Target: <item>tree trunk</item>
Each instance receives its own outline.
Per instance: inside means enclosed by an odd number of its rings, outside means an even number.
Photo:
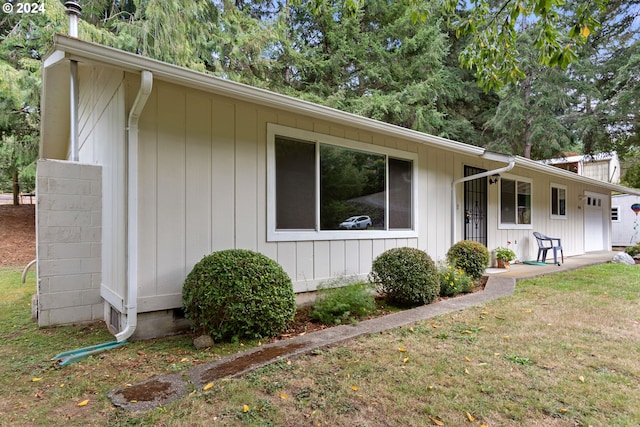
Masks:
[[[19,176],[18,169],[16,168],[13,172],[13,204],[17,206],[18,205],[20,204],[20,199],[19,197],[20,191],[19,180],[18,182]]]
[[[529,159],[531,158],[532,143],[531,140],[531,124],[532,120],[529,107],[531,88],[531,80],[529,76],[523,81],[524,91],[523,97],[524,95],[525,119],[525,126],[523,134],[524,144],[523,157]]]

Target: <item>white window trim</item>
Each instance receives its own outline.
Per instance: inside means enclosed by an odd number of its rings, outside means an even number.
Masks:
[[[621,210],[619,205],[612,205],[610,211],[610,216],[609,214],[610,220],[614,223],[618,223],[622,222],[621,219]],[[615,209],[617,213],[617,218],[616,220],[612,219],[611,218]]]
[[[502,229],[506,230],[513,229],[519,229],[528,230],[533,229],[534,219],[533,199],[534,189],[533,181],[532,179],[514,175],[506,174],[502,174],[502,178],[513,180],[517,182],[525,182],[530,184],[531,188],[531,219],[530,224],[524,224],[502,223],[501,213],[502,215],[501,190],[502,180],[500,180],[500,184],[498,188],[498,229]],[[517,190],[517,184],[516,187]]]
[[[552,204],[550,203],[549,207],[550,217],[551,219],[560,220],[568,220],[568,191],[566,185],[554,183],[550,183],[549,198],[550,202],[551,196],[553,192],[552,190],[553,188],[562,189],[565,191],[565,214],[563,215],[557,214],[553,214],[552,210]]]
[[[418,202],[418,157],[416,153],[350,140],[334,136],[268,123],[267,128],[267,241],[288,241],[378,239],[401,238],[413,238],[418,237],[418,216],[417,212]],[[413,229],[371,230],[318,230],[319,218],[319,209],[316,210],[316,230],[276,230],[276,200],[275,139],[277,135],[316,143],[316,151],[321,143],[329,144],[388,156],[404,160],[412,161],[412,219]],[[316,190],[316,206],[319,206],[319,192]],[[386,210],[386,224],[388,224],[388,208]],[[316,163],[320,157],[316,154]],[[387,190],[387,207],[389,194]],[[388,175],[386,179],[388,184]]]

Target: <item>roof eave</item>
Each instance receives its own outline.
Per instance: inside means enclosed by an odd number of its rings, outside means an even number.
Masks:
[[[128,72],[139,73],[145,70],[151,71],[156,79],[194,88],[273,108],[289,111],[298,114],[358,128],[367,131],[404,139],[424,145],[429,145],[462,154],[473,156],[481,156],[487,151],[483,148],[420,132],[368,118],[240,83],[227,80],[208,74],[188,69],[113,48],[85,41],[56,33],[54,37],[54,52],[45,61],[44,81],[55,80],[68,86],[68,76],[62,76],[58,64],[72,60],[94,63],[109,67],[114,67]],[[543,164],[521,157],[516,157],[516,165],[528,169],[556,176],[617,192],[640,195],[640,190],[633,189],[588,178],[548,165]],[[57,135],[62,135],[66,125],[68,137],[68,121],[61,120],[56,126],[61,128],[46,129],[43,124],[43,131],[55,130]],[[59,146],[55,152],[58,156],[62,151]],[[66,101],[68,117],[68,95]],[[47,60],[53,63],[47,66]],[[42,104],[46,107],[45,98]],[[55,86],[49,82],[49,87]],[[49,60],[54,57],[55,61]]]
[[[41,138],[39,154],[40,158],[59,159],[66,159],[69,141],[70,107],[70,97],[69,93],[70,77],[69,63],[65,59],[65,52],[56,50],[47,56],[42,66],[42,87],[40,132]]]
[[[155,80],[160,80],[211,92],[241,100],[296,113],[370,131],[413,141],[422,144],[431,144],[444,149],[474,156],[479,156],[486,152],[483,148],[412,130],[317,104],[232,81],[227,80],[208,74],[177,66],[142,56],[63,35],[57,33],[54,37],[54,49],[65,52],[67,59],[95,63],[110,67],[114,67],[129,72],[139,73],[144,70],[152,71]]]

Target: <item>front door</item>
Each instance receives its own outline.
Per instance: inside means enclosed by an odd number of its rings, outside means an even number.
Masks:
[[[472,240],[487,245],[487,221],[486,217],[487,207],[487,177],[464,182],[464,208],[463,212],[464,218],[464,240]],[[464,173],[466,177],[485,172],[486,170],[468,166],[464,166]]]

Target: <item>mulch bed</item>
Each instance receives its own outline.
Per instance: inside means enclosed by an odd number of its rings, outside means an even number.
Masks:
[[[35,205],[27,205],[18,206],[10,205],[0,205],[0,267],[17,266],[23,267],[36,257],[35,238]]]

